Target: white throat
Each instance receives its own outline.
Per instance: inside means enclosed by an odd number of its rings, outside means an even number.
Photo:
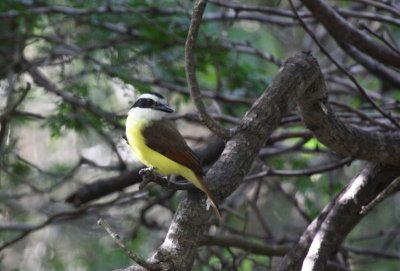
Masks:
[[[129,110],[128,114],[128,118],[132,121],[137,121],[144,120],[155,121],[163,119],[167,114],[166,112],[161,111],[149,108],[144,108],[134,107]]]

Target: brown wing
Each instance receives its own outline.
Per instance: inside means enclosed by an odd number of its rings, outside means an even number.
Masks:
[[[195,174],[200,175],[204,175],[203,173],[201,164],[198,158],[193,152],[187,144],[182,136],[179,132],[175,127],[173,123],[166,120],[156,121],[148,126],[143,130],[143,134],[146,140],[146,145],[152,149],[160,153],[174,161],[187,167],[194,171]]]

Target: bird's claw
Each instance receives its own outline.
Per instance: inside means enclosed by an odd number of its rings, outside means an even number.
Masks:
[[[155,174],[157,169],[158,168],[152,167],[149,167],[145,168],[139,170],[139,175],[141,175],[143,177],[151,177],[157,175]]]
[[[152,167],[147,167],[149,168],[144,168],[139,170],[139,174],[142,178],[142,182],[140,183],[139,188],[141,190],[151,182],[154,182],[157,178],[156,172],[156,168]]]
[[[157,168],[153,167],[147,167],[149,168],[144,168],[140,170],[139,169],[139,174],[142,178],[142,182],[140,183],[139,188],[141,190],[151,182],[153,182],[157,183],[163,187],[169,188],[170,186],[170,184],[167,177],[161,176],[158,174],[157,173]]]

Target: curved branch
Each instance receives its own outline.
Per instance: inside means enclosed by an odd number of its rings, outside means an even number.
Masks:
[[[295,102],[320,74],[318,64],[310,54],[303,53],[290,58],[285,63],[281,71],[261,96],[257,100],[243,118],[233,134],[232,138],[227,142],[223,152],[217,161],[206,175],[207,184],[217,200],[225,199],[243,182],[243,178],[258,154],[259,150],[280,122],[283,116],[295,106]],[[190,270],[199,240],[206,228],[208,219],[211,211],[206,209],[206,199],[203,194],[198,191],[188,191],[188,196],[182,200],[172,221],[167,235],[163,243],[156,253],[149,262],[164,262],[166,270]],[[124,270],[143,270],[138,265]]]
[[[362,211],[364,206],[366,206],[372,201],[400,174],[400,170],[389,166],[377,165],[371,164],[361,171],[339,195],[328,204],[320,214],[307,228],[303,233],[298,242],[284,258],[279,265],[278,271],[317,270],[323,270],[329,257],[333,252],[337,250],[344,239],[351,230],[365,215]]]
[[[389,48],[382,45],[376,42],[360,31],[336,12],[335,10],[322,0],[301,0],[304,5],[312,12],[316,19],[322,23],[327,30],[337,42],[345,42],[350,44],[371,57],[385,64],[399,68],[400,68],[400,55]]]
[[[245,115],[233,133],[231,139],[227,142],[224,150],[219,158],[206,175],[207,184],[217,200],[222,200],[231,194],[242,182],[253,161],[257,156],[260,149],[274,130],[280,123],[283,116],[293,109],[297,101],[301,106],[301,111],[306,125],[312,130],[319,140],[342,155],[382,162],[400,164],[400,155],[395,149],[400,150],[400,145],[399,135],[391,134],[369,134],[353,127],[346,126],[335,117],[327,102],[324,80],[318,64],[314,58],[308,53],[302,53],[286,60],[280,72],[265,91],[256,101],[251,108]],[[164,242],[150,261],[154,263],[159,262],[165,264],[165,270],[189,270],[192,266],[194,258],[201,236],[207,228],[207,223],[211,210],[206,210],[206,200],[204,195],[197,191],[188,191],[188,196],[183,199],[172,221],[167,235]],[[318,230],[318,223],[313,223],[314,231]],[[321,218],[321,222],[329,210],[329,207]],[[129,268],[128,270],[141,270]]]
[[[378,165],[369,165],[356,176],[348,186],[340,195],[335,202],[334,206],[326,217],[316,233],[310,246],[302,265],[302,271],[311,271],[324,270],[327,261],[329,257],[340,245],[347,235],[353,228],[364,216],[363,207],[366,206],[376,198],[386,187],[390,186],[394,179],[400,175],[400,170]]]
[[[330,54],[327,49],[326,50],[318,40],[314,33],[308,28],[306,24],[300,16],[299,16],[297,11],[292,2],[292,0],[289,0],[289,3],[293,11],[296,15],[301,24],[305,30],[316,43],[321,50],[337,68],[345,74],[353,83],[364,98],[378,111],[384,116],[390,120],[397,128],[400,128],[400,126],[397,122],[391,115],[391,114],[386,112],[377,105],[368,95],[366,91],[357,81],[354,76],[338,63]]]
[[[188,34],[185,45],[185,68],[187,76],[187,80],[191,95],[194,103],[199,113],[199,117],[202,123],[206,125],[213,133],[217,135],[223,139],[228,139],[230,136],[230,131],[224,128],[217,123],[206,111],[205,105],[204,105],[196,77],[196,70],[195,65],[194,50],[203,14],[208,0],[198,0],[195,4],[193,9],[193,13]]]
[[[381,163],[400,166],[400,132],[376,132],[372,133],[343,123],[336,117],[328,102],[325,83],[322,74],[299,100],[298,103],[303,120],[305,124],[313,133],[318,140],[340,155]]]

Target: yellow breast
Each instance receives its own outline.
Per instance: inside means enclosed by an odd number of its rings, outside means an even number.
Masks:
[[[126,134],[129,144],[132,148],[141,162],[147,166],[156,168],[159,173],[163,175],[172,175],[170,174],[180,175],[195,184],[195,186],[200,187],[198,181],[192,170],[183,165],[179,164],[165,156],[147,146],[145,139],[142,134],[143,129],[150,124],[148,120],[132,120],[128,117],[126,124]]]

